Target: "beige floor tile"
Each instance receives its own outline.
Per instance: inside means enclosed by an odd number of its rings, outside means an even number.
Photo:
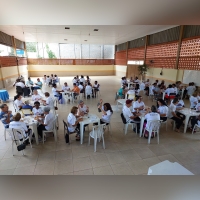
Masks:
[[[38,159],[37,164],[44,164],[49,163],[53,161],[55,161],[55,152],[50,152],[46,153],[40,154],[39,155]]]
[[[38,158],[38,156],[23,156],[20,160],[19,165],[18,163],[17,168],[22,167],[30,166],[35,165],[36,165]]]
[[[107,157],[105,154],[98,154],[100,155],[90,156],[90,157],[93,169],[94,168],[104,166],[110,165]]]
[[[92,168],[92,166],[91,162],[90,157],[83,157],[85,158],[81,158],[73,159],[74,171],[79,171]]]
[[[158,156],[158,158],[162,161],[169,160],[171,162],[178,162],[179,164],[179,162],[173,155],[169,154],[168,155]]]
[[[93,169],[86,169],[88,170],[76,171],[75,170],[74,175],[94,175]]]
[[[33,175],[35,169],[35,165],[31,165],[33,166],[29,166],[16,168],[13,174],[14,175]]]
[[[145,148],[140,148],[134,149],[137,153],[142,159],[153,157],[155,157],[155,154],[147,147]]]
[[[111,167],[112,166],[102,166],[104,167],[94,168],[93,167],[94,175],[114,175],[113,171]]]
[[[128,162],[129,165],[131,169],[135,175],[143,174],[148,172],[148,167],[144,161],[143,160],[140,160],[136,161]]]
[[[73,164],[72,160],[66,160],[64,161],[57,161],[55,162],[54,175],[57,175],[67,173],[73,172]]]
[[[20,161],[20,157],[12,157],[14,158],[10,158],[2,159],[0,162],[0,170],[2,170],[15,169]]]
[[[57,142],[56,149],[56,151],[64,150],[69,149],[71,149],[71,145],[70,145],[66,143],[65,144],[65,140],[64,142]]]
[[[113,152],[111,153],[107,153],[106,155],[108,159],[110,164],[117,164],[126,162],[124,157],[123,156],[120,152]]]
[[[115,175],[134,175],[134,174],[129,165],[127,164],[129,163],[123,163],[119,164],[111,165],[111,167]]]
[[[146,164],[148,167],[152,166],[161,162],[163,162],[159,160],[158,157],[153,157],[151,158],[143,159],[143,160]]]
[[[79,148],[72,148],[72,151],[73,159],[85,157],[88,157],[89,156],[87,147],[83,147]]]
[[[169,153],[165,147],[163,145],[159,144],[160,145],[153,145],[155,146],[150,145],[149,148],[156,156],[160,156],[169,154]]]
[[[56,151],[56,161],[65,160],[72,159],[72,153],[71,149],[65,149],[67,150]]]
[[[16,170],[14,169],[9,169],[7,170],[0,170],[0,175],[13,175],[14,171]]]
[[[54,171],[54,164],[56,163],[52,162],[50,163],[49,163],[41,165],[36,165],[34,173],[34,175],[53,175]]]
[[[127,161],[128,163],[128,161],[132,161],[141,160],[142,158],[137,154],[135,150],[131,149],[130,150],[120,151],[120,152],[123,156],[126,162]]]

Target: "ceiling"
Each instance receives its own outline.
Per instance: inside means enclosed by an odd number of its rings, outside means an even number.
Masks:
[[[32,1],[22,0],[8,0],[0,2],[0,30],[21,40],[29,42],[68,43],[73,43],[108,44],[118,44],[170,28],[182,24],[200,24],[199,0],[192,0],[188,1],[182,0],[36,0]],[[64,26],[69,26],[71,30],[65,30]],[[94,27],[100,30],[97,32],[93,31]]]
[[[0,31],[12,35],[16,38],[28,42],[37,42],[54,43],[87,44],[85,43],[92,44],[118,44],[135,39],[142,37],[146,35],[161,31],[170,28],[175,26],[173,25],[131,25],[98,25],[94,26],[86,25],[73,25],[69,26],[57,25],[50,25],[46,26],[42,25],[32,26],[15,26],[17,25],[10,26],[2,25],[0,27]],[[68,31],[65,27],[71,27]],[[94,29],[99,29],[96,33]]]

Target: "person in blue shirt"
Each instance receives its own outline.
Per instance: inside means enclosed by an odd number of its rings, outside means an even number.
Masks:
[[[3,104],[0,106],[1,110],[0,115],[0,119],[2,122],[5,128],[9,128],[9,123],[14,120],[13,119],[12,111],[7,110],[10,108],[6,105],[8,104]]]
[[[26,81],[26,85],[33,85],[34,84],[30,77],[29,76],[27,83]]]
[[[38,77],[37,79],[37,83],[34,84],[38,86],[36,86],[32,87],[32,92],[35,88],[35,90],[43,88],[42,87],[42,83]]]

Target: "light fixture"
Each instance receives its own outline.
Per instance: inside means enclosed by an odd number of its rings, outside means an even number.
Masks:
[[[66,41],[67,41],[67,39],[63,39]]]
[[[66,27],[64,28],[69,30],[70,28],[71,27]]]
[[[94,29],[94,31],[99,31],[99,29]]]
[[[86,41],[88,40],[83,40]]]

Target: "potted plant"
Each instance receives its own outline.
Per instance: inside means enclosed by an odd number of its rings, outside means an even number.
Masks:
[[[144,79],[144,77],[147,72],[147,70],[150,68],[145,64],[141,65],[139,65],[138,68],[139,75],[141,75],[142,79],[143,81]]]

